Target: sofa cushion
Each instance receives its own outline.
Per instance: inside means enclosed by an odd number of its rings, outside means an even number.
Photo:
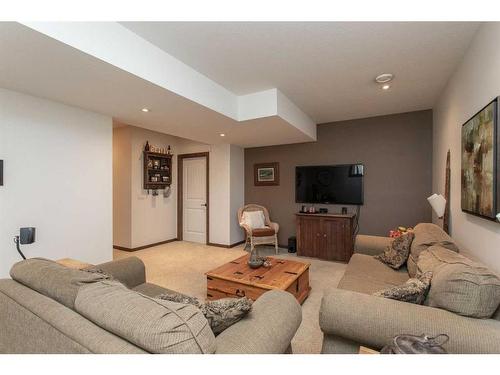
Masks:
[[[394,239],[394,240],[386,249],[383,253],[374,257],[390,267],[394,269],[398,269],[405,264],[409,256],[410,248],[414,235],[412,232],[407,232]]]
[[[471,265],[475,262],[462,255],[438,245],[434,245],[425,250],[421,252],[417,262],[416,271],[418,273],[423,273],[429,271],[435,271],[437,268],[446,264],[463,263]]]
[[[402,284],[409,279],[406,269],[403,267],[398,270],[394,270],[374,258],[373,256],[361,254],[353,254],[348,265],[343,277],[339,283],[338,288],[354,291],[367,294],[371,294],[377,291],[385,288]]]
[[[415,238],[412,242],[410,253],[416,263],[421,252],[434,245],[438,245],[453,251],[459,252],[458,248],[454,243],[451,237],[438,226],[431,223],[419,223],[414,229]]]
[[[417,264],[419,272],[432,271],[434,275],[426,304],[432,307],[438,307],[466,316],[477,318],[491,318],[500,304],[500,277],[485,266],[454,252],[439,246],[433,246],[421,253]]]
[[[442,308],[456,313],[460,315],[477,318],[491,318],[500,304],[500,279],[485,267],[473,267],[463,264],[451,264],[445,266],[437,272],[433,280],[427,303],[429,306]]]
[[[215,338],[206,319],[198,308],[189,305],[155,299],[128,289],[122,284],[115,281],[105,280],[84,286],[79,289],[75,303],[75,310],[99,326],[152,353],[170,353],[174,354],[187,353],[198,354],[215,352]]]
[[[75,269],[69,268],[51,260],[42,258],[30,258],[17,263],[13,265],[10,271],[10,275],[14,280],[46,296],[55,300],[69,308],[74,309],[74,303],[78,290],[82,284],[95,282],[101,280],[108,278],[103,274],[87,272]]]
[[[407,260],[407,264],[406,264],[409,276],[412,278],[416,277],[416,276],[418,272],[417,264],[415,258],[411,255],[413,254],[409,254],[409,256]]]

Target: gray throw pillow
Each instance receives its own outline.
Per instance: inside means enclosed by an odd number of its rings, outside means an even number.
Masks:
[[[418,277],[409,279],[405,284],[388,288],[374,293],[373,295],[376,296],[417,304],[421,304],[424,302],[430,287],[430,283],[432,278],[432,272],[426,272]]]
[[[213,301],[209,301],[202,303],[196,298],[176,293],[167,293],[158,296],[155,298],[187,304],[191,304],[199,308],[206,318],[214,334],[217,335],[246,316],[251,309],[252,305],[252,301],[246,297],[240,298],[225,298]]]
[[[394,269],[398,269],[405,264],[408,258],[410,251],[411,244],[414,238],[414,232],[408,232],[394,239],[394,240],[386,249],[382,254],[376,256],[374,257],[390,267]]]

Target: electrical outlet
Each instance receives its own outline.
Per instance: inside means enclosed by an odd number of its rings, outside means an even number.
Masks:
[[[35,228],[33,227],[26,227],[24,228],[20,228],[20,244],[31,244],[35,242]]]

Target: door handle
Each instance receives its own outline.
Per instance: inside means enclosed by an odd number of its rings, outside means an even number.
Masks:
[[[207,204],[205,203],[203,204],[200,205],[206,207],[207,207]]]

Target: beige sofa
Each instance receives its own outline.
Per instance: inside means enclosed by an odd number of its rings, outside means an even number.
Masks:
[[[0,279],[0,353],[148,353],[148,350],[102,327],[78,313],[76,303],[82,290],[79,285],[97,284],[92,278],[99,274],[70,269],[45,260],[47,266],[42,272],[36,261],[28,261],[20,262],[13,275],[22,282],[11,279]],[[210,330],[212,353],[279,353],[290,352],[290,343],[301,322],[301,308],[293,296],[287,292],[277,291],[270,291],[261,296],[253,305],[252,311],[244,318],[214,338]],[[122,260],[103,264],[96,267],[111,275],[126,286],[116,283],[129,294],[131,289],[140,293],[140,297],[151,302],[152,298],[169,290],[147,282],[144,264],[138,258],[132,257]],[[121,306],[126,309],[132,306],[125,301]],[[93,310],[99,309],[99,304],[93,304]],[[102,301],[107,301],[107,296],[100,296]],[[170,334],[168,330],[159,333],[163,335]],[[198,353],[187,349],[186,353]],[[106,319],[107,309],[102,315]],[[117,323],[112,318],[110,323]]]
[[[383,252],[393,239],[384,237],[368,236],[357,236],[355,251],[337,288],[327,291],[323,297],[320,313],[320,326],[324,334],[322,353],[358,353],[360,345],[379,350],[396,335],[404,333],[417,335],[426,334],[430,335],[447,334],[451,338],[445,347],[449,353],[500,353],[500,307],[490,319],[479,319],[463,316],[446,310],[425,305],[418,305],[370,295],[384,288],[404,283],[410,276],[406,267],[397,271],[388,267],[372,256]],[[451,238],[438,227],[432,224],[422,223],[415,228],[415,238],[412,245],[412,255],[408,262],[410,274],[414,274],[419,254],[430,246],[439,244],[456,251],[456,246]]]

